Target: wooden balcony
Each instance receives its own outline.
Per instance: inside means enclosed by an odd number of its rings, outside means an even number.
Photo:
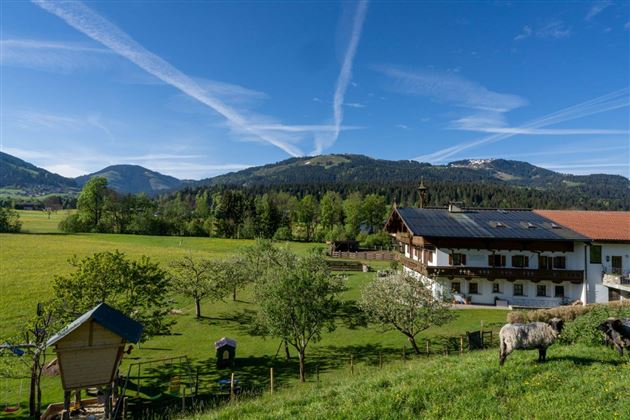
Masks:
[[[501,279],[505,279],[509,281],[524,280],[529,280],[533,282],[537,282],[547,280],[559,283],[567,281],[577,284],[583,283],[584,272],[581,270],[542,270],[536,269],[514,268],[482,267],[452,266],[428,266],[418,261],[408,258],[398,253],[398,261],[405,266],[426,276],[435,277],[460,278],[470,279],[481,278],[490,280]]]

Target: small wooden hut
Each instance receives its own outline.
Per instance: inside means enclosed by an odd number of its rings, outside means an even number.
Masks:
[[[136,343],[140,340],[143,328],[141,324],[106,304],[102,303],[78,318],[48,340],[47,346],[54,346],[54,351],[57,356],[59,371],[64,392],[63,419],[69,419],[70,399],[71,390],[77,391],[77,399],[80,395],[80,390],[90,387],[104,387],[105,400],[104,409],[106,418],[110,418],[112,407],[112,402],[110,398],[112,386],[122,359],[126,343],[131,342]]]
[[[46,346],[55,346],[54,350],[57,355],[63,390],[72,390],[105,385],[112,383],[124,352],[124,347],[127,342],[137,343],[141,337],[143,326],[139,323],[104,303],[102,303],[78,318],[58,333],[49,339]]]

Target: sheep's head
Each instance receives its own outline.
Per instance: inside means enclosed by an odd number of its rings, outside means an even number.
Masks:
[[[608,333],[613,330],[620,328],[622,324],[621,320],[617,318],[608,318],[608,319],[597,326],[597,329],[605,333]]]
[[[564,321],[561,319],[556,317],[551,319],[548,323],[558,335],[561,333],[564,326]]]

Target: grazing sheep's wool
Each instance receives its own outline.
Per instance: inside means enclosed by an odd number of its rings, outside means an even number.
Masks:
[[[630,318],[623,319],[613,318],[609,318],[597,327],[597,328],[605,334],[605,342],[615,348],[622,357],[623,355],[623,348],[630,348]]]
[[[549,323],[537,322],[526,324],[506,324],[500,331],[500,366],[503,366],[506,358],[513,351],[519,349],[539,349],[539,361],[544,362],[546,359],[546,349],[558,338],[563,326],[563,321],[558,318],[553,318]]]

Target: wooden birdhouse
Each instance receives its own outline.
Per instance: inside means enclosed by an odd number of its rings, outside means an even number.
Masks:
[[[234,366],[236,350],[236,341],[229,338],[224,337],[214,343],[216,351],[217,363],[217,368],[226,368]]]
[[[48,340],[47,346],[53,346],[59,362],[59,368],[63,389],[67,391],[107,385],[113,382],[122,358],[125,344],[129,342],[136,343],[140,340],[143,328],[141,324],[106,304],[102,303],[78,318]]]

